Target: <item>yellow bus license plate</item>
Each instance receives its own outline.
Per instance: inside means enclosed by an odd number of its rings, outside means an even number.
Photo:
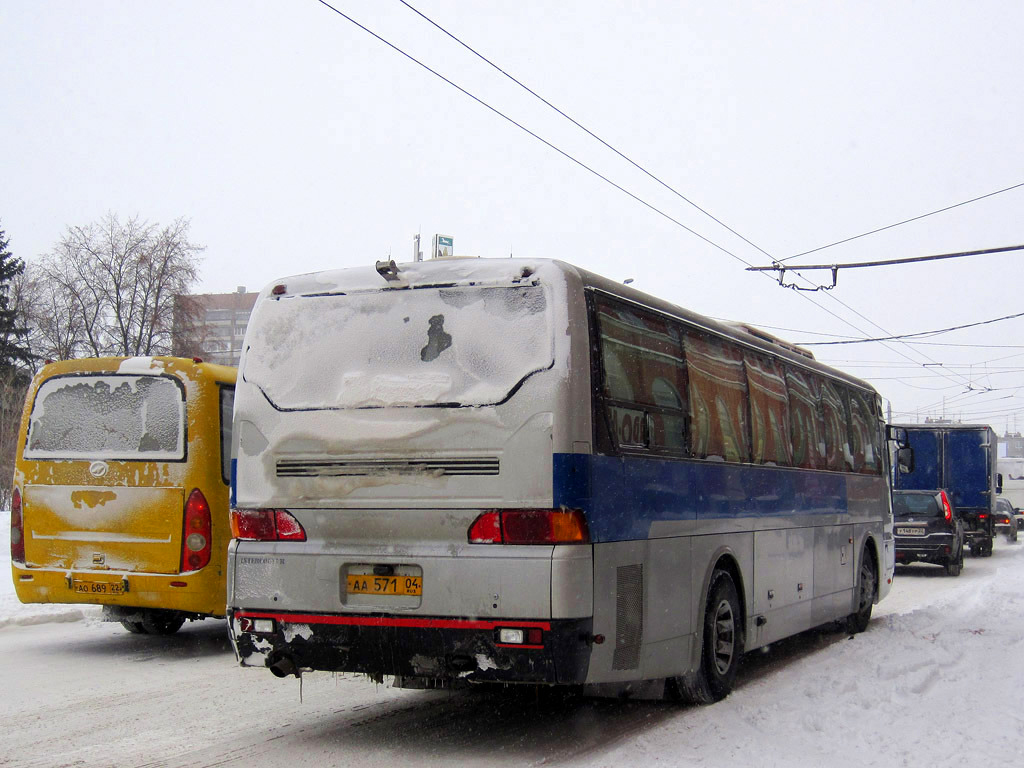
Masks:
[[[347,579],[347,590],[349,594],[396,595],[422,596],[422,578],[410,576],[382,576],[358,574],[348,574]]]
[[[123,584],[116,582],[99,582],[81,581],[75,580],[73,583],[73,592],[81,594],[106,595],[120,595],[124,593]]]

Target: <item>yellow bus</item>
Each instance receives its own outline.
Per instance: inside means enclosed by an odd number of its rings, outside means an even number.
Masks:
[[[102,605],[105,620],[119,622],[132,633],[167,635],[176,632],[186,620],[225,616],[226,549],[230,538],[229,505],[231,427],[236,369],[175,357],[87,358],[47,364],[34,378],[27,394],[20,430],[12,496],[11,535],[12,576],[19,599],[25,603],[82,603]]]

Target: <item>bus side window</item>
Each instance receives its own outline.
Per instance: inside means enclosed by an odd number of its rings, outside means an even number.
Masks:
[[[854,471],[867,474],[880,474],[882,470],[882,447],[879,420],[873,417],[871,405],[862,393],[852,389],[849,391],[851,439],[853,443]]]
[[[849,432],[846,400],[836,385],[827,380],[822,380],[820,386],[821,403],[825,426],[826,460],[826,468],[835,471],[843,471],[852,468],[853,459],[849,444]]]
[[[825,444],[825,428],[820,406],[819,382],[817,378],[797,369],[787,368],[786,373],[787,388],[790,402],[791,432],[794,466],[810,469],[826,469]]]
[[[738,348],[719,339],[694,332],[687,332],[685,338],[688,384],[689,412],[691,424],[690,452],[694,457],[716,459],[734,462],[750,462],[747,389],[742,353]]]
[[[220,399],[220,453],[222,477],[225,484],[230,484],[231,443],[234,393],[234,387],[226,386],[221,386],[219,395]]]
[[[667,319],[626,305],[598,299],[596,303],[601,369],[600,403],[595,405],[595,418],[612,432],[613,449],[648,450],[682,455],[685,448],[685,373],[678,327]]]
[[[790,429],[790,409],[785,378],[781,365],[773,360],[748,353],[744,354],[751,409],[752,457],[753,463],[768,463],[786,467],[792,464],[792,447]]]

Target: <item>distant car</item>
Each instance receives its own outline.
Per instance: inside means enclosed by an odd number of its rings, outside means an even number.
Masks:
[[[895,556],[897,564],[907,564],[919,561],[943,566],[949,576],[958,576],[962,570],[964,559],[964,525],[954,509],[947,493],[942,490],[895,490],[893,494],[895,541]]]
[[[1002,533],[1006,536],[1007,541],[1015,543],[1018,541],[1018,525],[1014,508],[1008,500],[1004,498],[997,498],[996,501],[994,515],[994,524],[997,531]]]
[[[1001,498],[1008,502],[1013,509],[1013,514],[1017,527],[1018,531],[1024,530],[1024,510],[1015,506],[1013,502],[1007,497],[997,497],[997,503]]]

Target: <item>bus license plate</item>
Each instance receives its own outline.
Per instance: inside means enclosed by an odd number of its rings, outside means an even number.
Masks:
[[[925,532],[923,528],[911,527],[898,527],[896,530],[896,535],[907,536],[922,536]]]
[[[348,574],[347,579],[347,590],[349,594],[394,595],[422,596],[422,578],[411,576],[382,576],[358,574]]]
[[[75,580],[73,583],[73,592],[81,594],[104,595],[120,595],[124,593],[123,583],[117,582],[98,582]]]

